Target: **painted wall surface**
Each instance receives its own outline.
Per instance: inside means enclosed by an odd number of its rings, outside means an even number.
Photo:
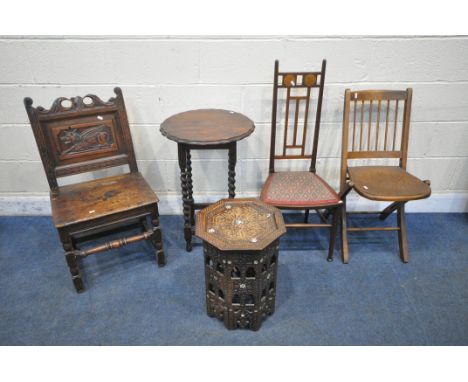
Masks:
[[[124,95],[140,170],[160,197],[163,213],[180,213],[180,188],[176,144],[163,137],[159,131],[160,123],[172,114],[194,108],[220,108],[240,111],[255,121],[256,131],[238,144],[237,189],[239,195],[257,195],[267,175],[268,165],[273,71],[274,59],[280,59],[280,70],[319,70],[322,58],[328,59],[319,150],[318,173],[338,189],[343,101],[344,89],[414,89],[408,170],[422,179],[431,179],[434,199],[417,202],[420,211],[467,210],[468,174],[468,37],[277,37],[45,37],[0,37],[0,212],[9,213],[48,213],[47,196],[48,186],[39,155],[23,104],[23,97],[33,97],[34,104],[49,108],[55,98],[95,93],[103,99],[111,98],[114,86],[121,86]],[[213,200],[225,194],[227,189],[227,156],[225,151],[197,151],[193,153],[194,189],[196,195]],[[115,173],[105,170],[99,175]]]

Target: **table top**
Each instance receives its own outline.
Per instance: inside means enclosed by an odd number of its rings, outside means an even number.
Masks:
[[[223,199],[209,206],[197,213],[196,235],[221,250],[262,250],[286,232],[286,230],[281,212],[276,208],[270,205],[264,203],[256,199]]]
[[[160,130],[163,135],[170,139],[179,143],[183,143],[195,145],[212,145],[230,143],[244,138],[250,135],[254,130],[255,126],[252,120],[237,112],[219,109],[198,109],[184,112],[171,116],[162,123]]]

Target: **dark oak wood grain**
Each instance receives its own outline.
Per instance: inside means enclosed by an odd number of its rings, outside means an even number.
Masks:
[[[255,125],[249,118],[239,113],[232,111],[217,109],[201,109],[183,112],[170,117],[163,122],[160,129],[161,133],[169,139],[173,140],[179,143],[186,143],[192,145],[204,145],[229,143],[240,140],[248,136],[254,131]]]
[[[276,283],[279,252],[279,239],[286,231],[281,213],[278,209],[254,199],[223,199],[198,212],[196,233],[204,242],[206,301],[208,315],[222,320],[228,329],[246,328],[257,331],[260,327],[264,316],[274,314],[277,287]]]
[[[146,206],[150,207],[154,204],[158,202],[157,196],[139,172],[136,172],[75,184],[60,187],[60,192],[51,195],[51,202],[53,219],[56,227],[61,228],[94,219],[106,217],[134,209],[136,206],[141,207]]]
[[[138,171],[122,92],[120,88],[114,88],[116,96],[105,102],[95,95],[88,95],[84,97],[65,98],[61,97],[55,100],[50,109],[34,106],[31,98],[26,97],[24,101],[49,184],[53,219],[61,240],[75,289],[80,293],[84,288],[78,265],[78,260],[89,255],[122,246],[140,240],[151,240],[154,246],[158,265],[163,266],[165,262],[161,231],[159,225],[158,198]],[[127,164],[131,172],[122,175],[110,177],[59,187],[57,178]],[[131,228],[138,226],[144,233],[126,237],[83,250],[77,247],[80,242],[101,237],[110,233],[124,231],[126,227]]]

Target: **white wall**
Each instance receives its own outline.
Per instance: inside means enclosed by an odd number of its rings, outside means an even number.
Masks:
[[[433,196],[428,200],[413,203],[413,209],[423,211],[460,211],[468,209],[468,37],[317,37],[150,37],[133,38],[109,37],[28,37],[22,38],[0,37],[0,213],[48,213],[47,182],[22,101],[25,96],[33,97],[34,104],[48,108],[56,97],[95,93],[105,100],[113,95],[112,88],[117,85],[123,89],[140,169],[160,196],[162,213],[180,213],[180,191],[176,144],[160,135],[159,124],[170,115],[189,109],[206,107],[231,109],[242,112],[255,121],[256,127],[254,134],[238,144],[237,189],[239,195],[256,195],[267,175],[271,109],[272,81],[274,59],[280,59],[280,68],[287,70],[319,70],[322,57],[327,59],[327,74],[323,110],[318,172],[336,188],[338,181],[343,95],[345,88],[359,89],[376,88],[403,89],[410,86],[414,88],[408,170],[418,176],[432,181]],[[226,152],[194,151],[194,188],[198,195],[215,199],[226,192],[227,170]]]

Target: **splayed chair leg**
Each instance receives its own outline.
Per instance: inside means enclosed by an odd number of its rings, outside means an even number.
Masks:
[[[347,222],[346,201],[346,196],[344,196],[342,200],[343,202],[340,215],[341,215],[341,244],[342,256],[342,260],[344,264],[348,264],[349,260],[349,251],[347,233]]]
[[[399,229],[398,234],[400,254],[401,259],[404,263],[408,263],[409,259],[408,258],[408,254],[407,239],[406,228],[405,207],[402,203],[397,210],[397,221]]]
[[[329,250],[327,260],[329,262],[333,261],[333,256],[336,238],[338,222],[338,219],[341,211],[341,207],[336,207],[333,211],[332,226],[330,229],[330,239]]]

